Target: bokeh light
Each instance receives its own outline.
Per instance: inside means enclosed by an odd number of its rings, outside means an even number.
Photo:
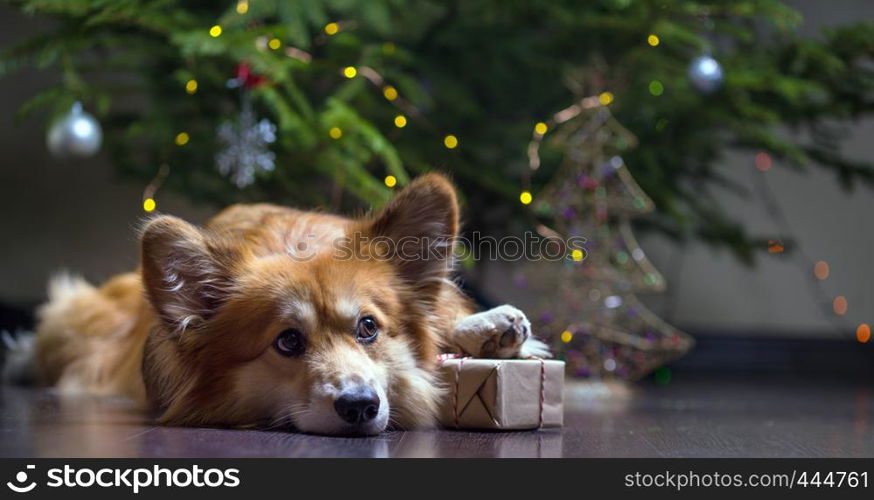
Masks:
[[[837,296],[833,301],[833,310],[835,314],[839,315],[843,315],[847,312],[848,306],[847,299],[843,296]]]
[[[772,166],[772,160],[770,156],[766,153],[761,152],[755,155],[755,162],[756,168],[763,172],[768,171]]]
[[[154,211],[156,207],[156,203],[154,199],[152,198],[146,198],[143,202],[143,210],[148,213],[150,213]]]
[[[529,191],[525,190],[520,193],[520,201],[523,205],[527,205],[531,203],[533,199],[532,195]]]
[[[856,334],[856,338],[859,343],[866,343],[870,340],[871,336],[871,330],[869,324],[862,323],[857,327]]]
[[[394,87],[389,85],[383,88],[383,94],[386,99],[390,101],[395,101],[398,97],[398,92]]]
[[[814,274],[816,278],[820,280],[824,280],[828,278],[830,273],[829,264],[825,261],[821,260],[815,263],[814,270]]]

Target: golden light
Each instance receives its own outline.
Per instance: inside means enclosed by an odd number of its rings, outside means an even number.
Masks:
[[[143,210],[148,213],[150,213],[154,211],[156,207],[156,203],[154,199],[152,198],[146,198],[143,202]]]
[[[579,249],[574,249],[571,253],[571,257],[575,262],[579,262],[583,260],[584,256],[583,250]]]
[[[186,132],[181,132],[176,135],[176,136],[174,140],[175,144],[179,146],[183,146],[189,142],[190,138],[189,134]]]
[[[843,315],[847,312],[848,304],[846,298],[843,296],[837,296],[833,301],[833,310],[835,314],[839,315]]]
[[[273,50],[278,50],[281,46],[281,41],[277,38],[272,38],[268,43],[268,47]]]
[[[336,140],[342,137],[343,133],[341,128],[337,127],[333,127],[329,129],[329,135],[331,138]]]
[[[249,9],[249,4],[248,0],[239,0],[236,6],[236,12],[241,15],[247,13]]]
[[[543,122],[539,122],[535,125],[534,129],[535,133],[542,136],[543,135],[548,131],[548,126]]]
[[[821,260],[815,263],[814,270],[814,274],[816,278],[820,280],[824,280],[828,278],[830,273],[830,269],[828,263],[825,261]]]
[[[613,94],[610,92],[604,92],[599,95],[598,99],[600,104],[605,106],[610,104],[613,102],[614,98]]]
[[[215,25],[210,28],[209,32],[210,36],[215,37],[213,38],[219,37],[222,33],[222,27],[218,25]]]
[[[190,95],[192,95],[196,92],[198,87],[198,83],[195,79],[191,79],[186,82],[185,87],[186,92]]]
[[[871,338],[871,330],[869,324],[862,323],[857,327],[856,334],[856,338],[859,343],[867,343]]]
[[[353,78],[357,75],[357,71],[355,67],[351,66],[348,66],[344,68],[343,73],[344,76],[349,79]]]
[[[389,85],[383,88],[383,94],[386,99],[390,101],[395,101],[398,97],[398,92],[394,87]]]
[[[394,123],[396,127],[401,128],[405,127],[407,123],[407,120],[405,116],[401,115],[397,115],[394,119]]]
[[[571,341],[573,337],[573,333],[567,330],[566,330],[561,333],[560,339],[561,337],[562,342],[567,343],[571,342]]]
[[[659,45],[660,44],[660,40],[658,36],[654,34],[650,34],[647,38],[647,42],[649,45],[654,47]]]
[[[339,32],[339,27],[338,23],[334,22],[330,22],[332,23],[327,24],[324,28],[325,33],[329,35],[334,35]]]
[[[444,139],[444,143],[445,147],[449,149],[453,149],[457,147],[458,145],[458,141],[457,137],[451,134],[447,135]]]
[[[520,201],[523,205],[527,205],[531,203],[533,201],[533,197],[531,193],[529,191],[525,190],[520,193]]]
[[[393,175],[389,175],[385,177],[384,182],[387,187],[392,188],[396,186],[397,184],[397,179]]]

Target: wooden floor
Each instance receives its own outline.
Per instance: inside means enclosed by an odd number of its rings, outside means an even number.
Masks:
[[[874,385],[870,382],[739,380],[710,379],[706,380],[677,380],[666,386],[645,385],[634,387],[576,382],[569,382],[566,395],[565,427],[560,430],[503,433],[468,432],[437,430],[387,433],[374,438],[334,438],[290,433],[236,430],[169,428],[152,425],[147,417],[130,409],[124,402],[91,398],[60,398],[46,390],[0,386],[0,457],[240,457],[259,456],[282,457],[634,457],[763,457],[874,456]]]

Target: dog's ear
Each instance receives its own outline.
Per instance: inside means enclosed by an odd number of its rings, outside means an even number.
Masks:
[[[387,238],[391,243],[391,260],[399,269],[401,277],[418,288],[426,287],[446,278],[451,270],[454,246],[459,230],[459,206],[454,188],[444,176],[437,174],[428,174],[418,178],[400,192],[374,217],[366,221],[364,231],[375,243],[380,238]],[[381,249],[386,246],[373,244]]]
[[[153,219],[144,226],[141,236],[141,263],[144,286],[147,296],[162,322],[170,331],[179,332],[189,329],[195,329],[211,316],[222,302],[229,285],[228,270],[221,264],[227,261],[212,248],[204,234],[196,227],[178,218],[170,216],[162,216]]]

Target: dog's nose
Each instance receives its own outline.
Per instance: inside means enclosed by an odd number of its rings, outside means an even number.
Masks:
[[[334,406],[337,412],[342,419],[352,424],[362,424],[374,419],[378,413],[380,402],[379,398],[373,389],[366,387],[359,387],[342,394],[335,401]]]

